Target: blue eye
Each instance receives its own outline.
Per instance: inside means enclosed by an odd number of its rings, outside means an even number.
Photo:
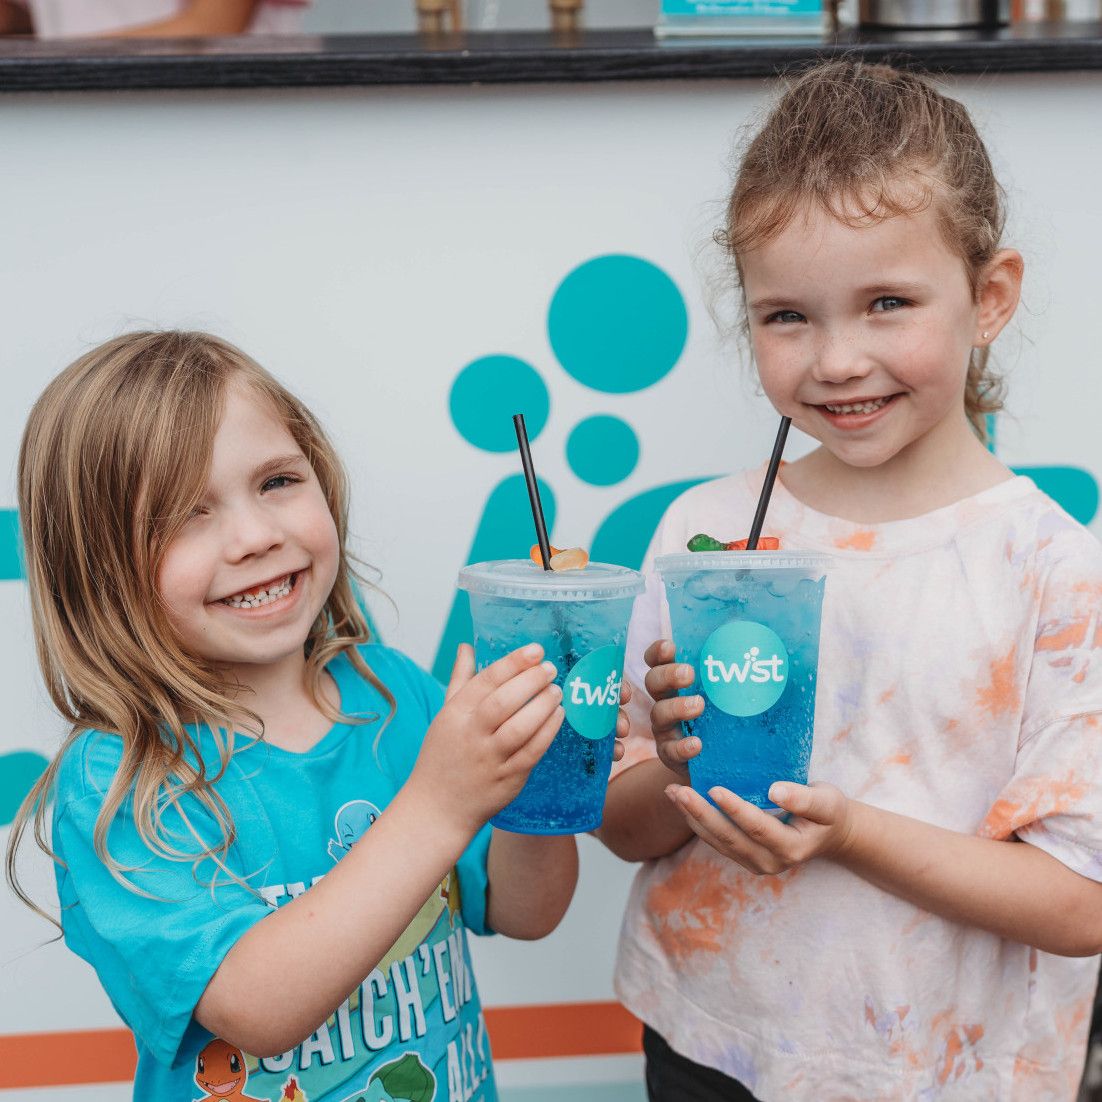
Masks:
[[[871,307],[872,312],[892,312],[909,305],[908,301],[900,297],[887,295],[889,296],[882,296],[874,301]]]
[[[302,480],[292,475],[278,475],[266,480],[262,487],[262,492],[284,488],[285,486],[296,484]]]
[[[765,324],[777,323],[784,324],[792,324],[805,321],[807,319],[801,314],[793,310],[781,310],[769,315],[765,319]]]

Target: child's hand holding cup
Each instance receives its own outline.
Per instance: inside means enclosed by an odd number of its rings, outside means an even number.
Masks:
[[[646,690],[655,702],[650,717],[652,733],[655,739],[659,758],[666,767],[679,776],[686,785],[691,782],[687,762],[701,751],[700,738],[690,734],[682,735],[682,723],[690,723],[703,713],[704,701],[700,695],[681,696],[678,691],[690,687],[696,678],[692,666],[675,662],[675,647],[671,640],[659,639],[650,645],[644,655],[644,659],[649,668],[645,681]]]

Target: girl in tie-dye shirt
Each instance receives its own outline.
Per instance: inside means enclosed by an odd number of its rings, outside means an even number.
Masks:
[[[764,392],[821,446],[782,469],[766,527],[785,547],[833,555],[824,607],[811,786],[777,782],[769,794],[789,815],[777,819],[720,788],[711,792],[722,813],[688,787],[686,763],[701,747],[679,727],[702,712],[702,698],[676,694],[694,681],[691,668],[674,663],[665,593],[652,573],[629,632],[627,678],[636,685],[629,750],[611,784],[601,838],[615,853],[642,863],[624,921],[616,978],[621,998],[644,1022],[651,1102],[753,1098],[765,1102],[1073,1100],[1082,1067],[1102,934],[1102,546],[1025,477],[1015,477],[983,445],[984,417],[999,405],[985,354],[1017,308],[1022,257],[1000,245],[1003,211],[987,153],[963,107],[917,76],[842,60],[811,69],[789,89],[746,150],[730,202],[724,238],[744,299],[748,334]],[[730,539],[746,534],[763,478],[759,469],[698,486],[672,504],[647,557],[677,551],[699,530]]]

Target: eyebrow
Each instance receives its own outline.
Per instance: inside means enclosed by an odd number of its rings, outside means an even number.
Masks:
[[[926,291],[930,288],[927,283],[919,281],[903,280],[884,280],[856,290],[858,295],[866,297],[897,293],[903,295],[915,295]]]
[[[855,296],[861,298],[871,298],[891,294],[896,294],[905,297],[919,294],[928,291],[928,284],[909,280],[884,280],[856,289]],[[799,303],[798,295],[788,297],[770,297],[754,300],[750,304],[750,310],[789,309],[798,309]]]
[[[796,299],[791,298],[768,298],[755,300],[750,303],[751,310],[791,308]]]
[[[252,476],[252,480],[259,480],[281,469],[307,462],[306,458],[300,451],[272,457],[264,461],[255,468]]]

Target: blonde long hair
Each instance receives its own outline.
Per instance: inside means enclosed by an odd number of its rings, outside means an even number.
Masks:
[[[734,262],[736,280],[741,280],[740,256],[775,237],[808,204],[818,205],[845,223],[861,224],[934,206],[943,240],[963,261],[974,296],[982,273],[999,247],[1005,219],[1004,202],[987,151],[963,104],[942,94],[922,75],[844,58],[814,65],[792,82],[745,149],[727,205],[726,226],[715,235]],[[989,369],[988,347],[972,350],[965,390],[965,411],[981,439],[986,437],[985,415],[1002,409],[1003,384]]]
[[[346,476],[335,450],[309,410],[251,358],[227,342],[200,332],[134,332],[107,342],[78,359],[52,381],[32,408],[20,449],[18,475],[19,508],[38,662],[53,703],[72,727],[59,752],[24,801],[11,828],[6,861],[7,879],[22,900],[40,912],[17,881],[16,853],[29,823],[39,848],[52,855],[46,833],[47,804],[62,757],[82,732],[93,728],[120,736],[123,758],[97,817],[94,850],[116,878],[137,892],[106,848],[108,829],[131,792],[135,825],[144,843],[154,855],[191,862],[210,857],[220,869],[236,834],[231,814],[215,787],[234,752],[234,720],[243,708],[219,669],[182,650],[154,584],[165,551],[202,497],[228,382],[240,379],[271,406],[303,452],[317,476],[337,528],[340,553],[336,582],[306,642],[307,686],[318,707],[335,722],[341,718],[320,691],[325,664],[344,652],[360,674],[381,692],[392,713],[396,702],[355,649],[371,637],[356,591],[356,573],[346,548],[348,497]],[[167,807],[179,809],[182,797],[193,797],[213,818],[223,834],[219,843],[187,854],[169,843],[161,819]],[[205,767],[191,724],[206,725],[217,741],[220,763],[214,775]],[[263,735],[261,718],[247,711],[251,734]]]

